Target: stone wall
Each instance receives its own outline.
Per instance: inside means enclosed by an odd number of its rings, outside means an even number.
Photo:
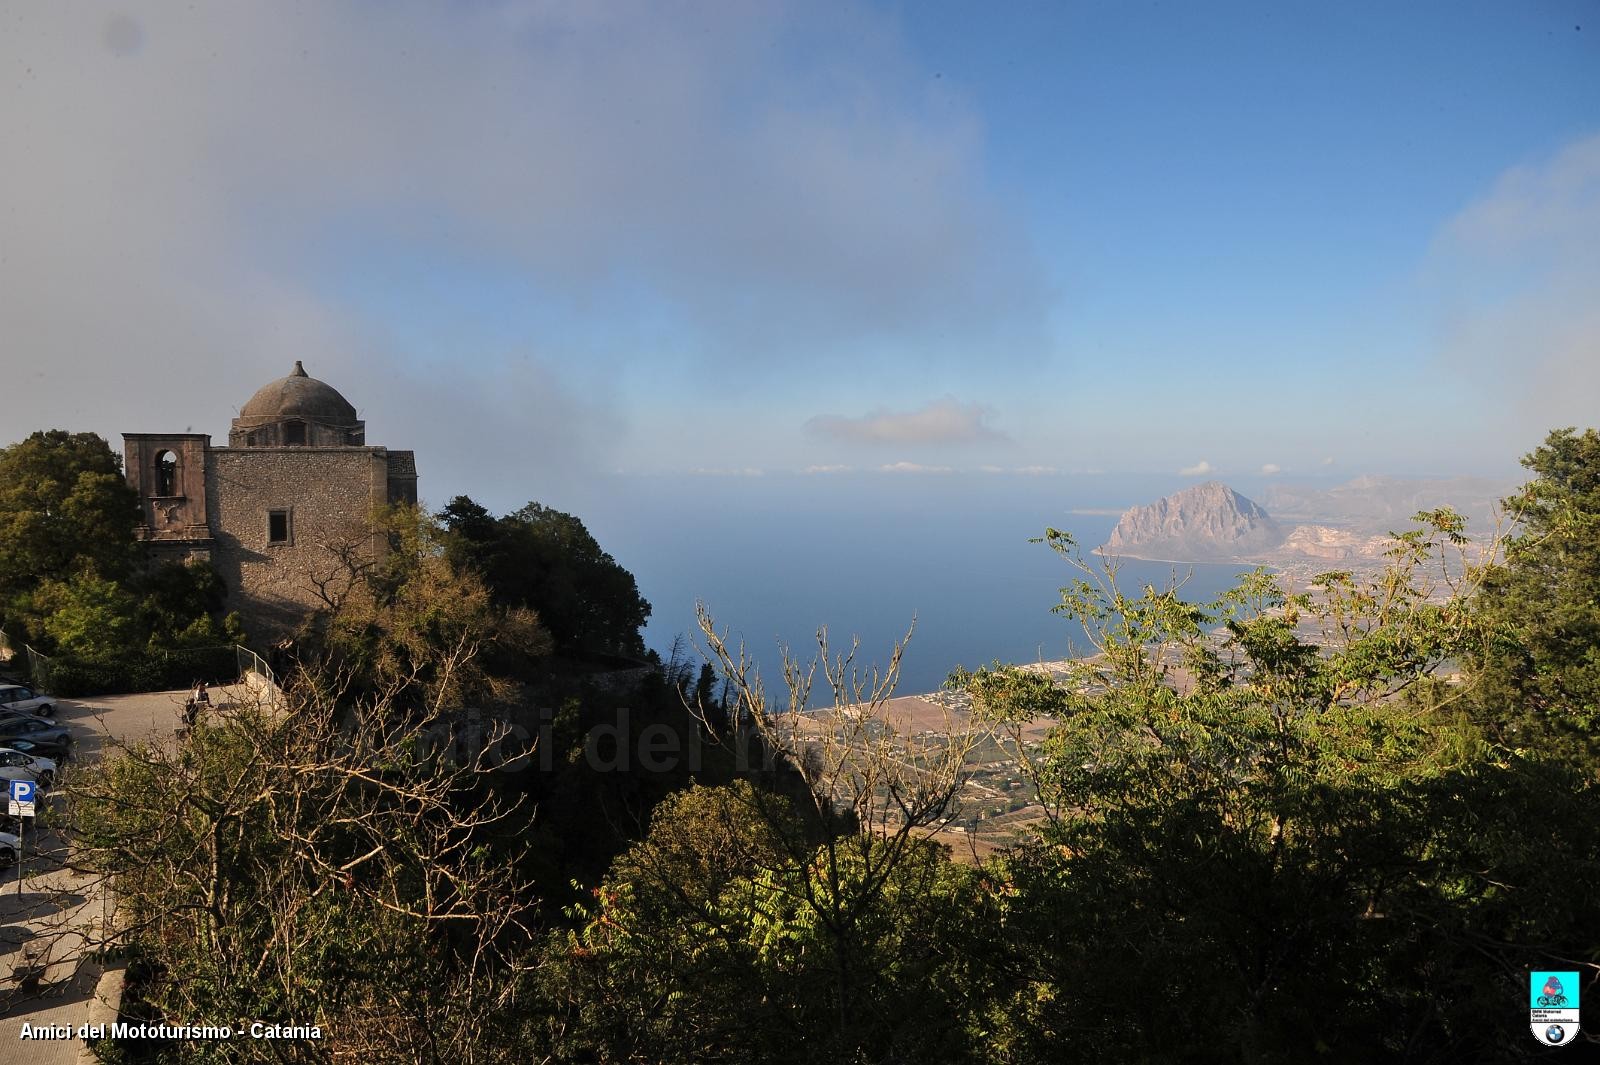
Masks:
[[[384,542],[370,531],[373,511],[389,502],[388,462],[386,449],[358,447],[241,448],[214,448],[207,453],[207,508],[214,539],[212,562],[230,589],[230,608],[240,611],[252,642],[258,644],[290,634],[308,613],[324,605],[317,585],[342,571],[340,551],[354,548],[371,557],[384,549]],[[285,514],[287,540],[271,542],[270,514],[276,510]]]
[[[261,419],[237,418],[229,435],[229,447],[333,446],[361,446],[365,444],[365,426],[359,420],[352,425],[331,425],[309,418]],[[291,425],[299,425],[300,443],[290,442],[288,430]]]
[[[387,456],[388,474],[388,499],[391,504],[401,504],[416,506],[418,502],[417,485],[417,473],[413,451],[406,451],[389,451]]]
[[[143,511],[143,525],[139,533],[140,539],[189,544],[204,548],[210,537],[206,494],[207,454],[211,437],[203,434],[124,434],[124,468],[127,481],[139,494]],[[171,454],[175,460],[172,485],[159,485],[158,460],[164,454]],[[189,553],[186,548],[174,548],[184,555]]]

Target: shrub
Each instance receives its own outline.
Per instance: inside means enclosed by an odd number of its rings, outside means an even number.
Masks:
[[[232,645],[145,652],[138,655],[113,658],[83,658],[59,655],[50,661],[46,677],[37,679],[54,696],[67,697],[181,689],[203,679],[210,683],[232,681],[238,674],[236,649]]]

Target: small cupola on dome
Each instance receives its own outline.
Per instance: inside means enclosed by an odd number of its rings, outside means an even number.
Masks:
[[[296,360],[291,373],[260,388],[246,403],[233,421],[229,436],[230,447],[327,446],[364,445],[364,423],[358,418],[355,407],[331,386],[308,375],[301,361]]]

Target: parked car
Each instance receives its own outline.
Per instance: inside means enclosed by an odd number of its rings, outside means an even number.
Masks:
[[[69,747],[72,741],[70,730],[66,725],[43,718],[29,715],[15,715],[0,718],[0,743],[11,747],[10,739],[25,739],[36,743],[57,744]]]
[[[8,738],[0,741],[6,748],[26,754],[43,757],[60,763],[71,758],[70,742],[47,742],[30,739]]]
[[[0,865],[7,866],[15,863],[20,852],[20,840],[18,836],[7,832],[0,832]]]
[[[0,788],[4,788],[6,782],[14,780],[21,780],[30,782],[42,789],[46,786],[33,769],[26,767],[0,764]],[[0,792],[2,798],[4,792]]]
[[[14,767],[32,772],[41,784],[49,787],[53,782],[58,765],[55,760],[38,754],[31,754],[8,747],[0,747],[0,767]]]
[[[22,685],[0,684],[0,713],[23,713],[46,717],[53,716],[55,711],[54,701],[51,697],[35,692],[31,689]]]

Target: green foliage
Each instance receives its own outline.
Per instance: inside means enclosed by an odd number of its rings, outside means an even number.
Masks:
[[[384,706],[369,702],[352,716],[301,689],[278,711],[244,707],[207,713],[176,752],[150,745],[118,750],[74,778],[68,794],[79,868],[115,873],[124,926],[150,971],[139,992],[159,1018],[233,1023],[239,1018],[321,1025],[322,1043],[242,1040],[221,1044],[187,1040],[174,1046],[181,1061],[345,1060],[427,1062],[520,1062],[520,1017],[511,1006],[530,947],[533,898],[517,876],[518,850],[495,831],[511,810],[480,794],[473,768],[418,758],[405,730],[389,727]]]
[[[144,650],[155,651],[214,646],[239,640],[238,618],[221,614],[224,598],[221,581],[208,564],[195,562],[184,565],[168,564],[136,572],[126,581],[109,580],[87,569],[66,581],[45,581],[27,600],[54,652],[81,659],[108,660],[133,656]]]
[[[650,613],[650,605],[639,595],[635,578],[602,549],[578,518],[533,502],[499,519],[465,496],[455,498],[438,516],[451,534],[446,543],[447,555],[456,566],[480,573],[499,604],[534,609],[551,634],[560,653],[604,652],[638,656],[645,653],[641,631]]]
[[[186,687],[201,678],[212,680],[233,676],[237,668],[233,648],[244,637],[236,615],[222,616],[223,584],[208,564],[196,562],[185,565],[170,564],[133,571],[124,581],[106,579],[87,566],[67,580],[47,580],[19,600],[28,631],[51,656],[49,676],[36,678],[43,687],[59,696],[165,690]]]
[[[573,518],[535,506],[499,519],[461,497],[434,524],[415,512],[390,515],[391,554],[326,585],[329,609],[305,638],[296,708],[285,717],[245,712],[204,720],[177,754],[140,748],[85,776],[72,803],[86,866],[115,870],[152,968],[148,997],[161,1016],[288,1016],[326,1019],[344,1042],[318,1050],[354,1060],[826,1062],[1434,1062],[1518,1060],[1537,1050],[1518,1011],[1529,968],[1600,970],[1600,784],[1593,755],[1600,615],[1600,437],[1566,430],[1527,460],[1539,477],[1511,503],[1523,524],[1500,563],[1475,569],[1460,515],[1436,509],[1396,534],[1382,574],[1330,571],[1297,589],[1258,569],[1210,604],[1187,602],[1180,586],[1124,590],[1055,529],[1042,539],[1076,569],[1055,610],[1090,633],[1095,654],[1067,665],[1068,683],[999,664],[950,678],[1035,784],[1046,816],[1020,844],[981,864],[958,865],[923,833],[937,827],[960,780],[901,774],[911,747],[889,738],[871,712],[893,688],[846,689],[838,731],[773,709],[745,657],[708,637],[723,679],[674,655],[662,674],[617,694],[569,672],[525,668],[548,650],[633,649],[648,610],[632,581]],[[116,644],[119,624],[181,641],[186,617],[215,619],[215,590],[202,571],[141,580],[87,567],[31,589],[63,645]],[[539,736],[544,765],[516,780],[483,780],[431,760],[414,727],[487,704],[512,708],[535,699],[560,709]],[[712,745],[661,770],[598,771],[588,741],[599,726],[629,750],[650,726]],[[748,780],[734,778],[731,741],[743,729],[783,756]],[[814,670],[786,661],[791,702],[803,707]],[[536,894],[571,902],[535,930]],[[539,812],[501,816],[518,799]]]
[[[232,680],[238,676],[238,661],[235,646],[212,646],[147,651],[133,656],[83,659],[59,655],[51,659],[48,677],[42,685],[54,695],[70,698],[79,696],[177,690],[191,687],[196,680],[218,683]]]
[[[221,577],[206,562],[192,561],[183,565],[171,564],[144,568],[130,581],[134,593],[139,596],[139,621],[146,645],[152,650],[206,646],[241,642],[243,635],[237,615],[224,613],[226,589]]]
[[[141,519],[137,496],[122,478],[119,459],[99,435],[56,431],[38,432],[0,452],[0,610],[14,615],[16,601],[46,581],[62,581],[86,570],[109,580],[125,576],[133,560],[133,532]]]
[[[1068,702],[1068,695],[1047,675],[1036,671],[1008,668],[997,664],[971,672],[959,668],[951,674],[945,686],[948,690],[965,692],[971,696],[975,713],[983,720],[995,723],[1020,723],[1063,713]]]
[[[222,617],[223,586],[207,564],[142,566],[133,534],[141,519],[137,495],[124,481],[117,455],[95,434],[70,434],[60,430],[36,433],[14,446],[0,450],[0,617],[20,640],[88,665],[82,676],[126,673],[144,651],[215,646],[241,639],[238,620]]]
[[[813,1062],[983,1060],[982,1035],[970,1024],[990,984],[980,976],[988,916],[978,871],[950,864],[940,847],[920,842],[891,864],[874,852],[891,844],[862,837],[863,847],[794,847],[799,821],[784,801],[742,783],[728,788],[691,790],[661,805],[646,839],[622,855],[589,906],[578,909],[584,925],[552,942],[547,983],[564,1006],[549,1022],[563,1037],[552,1047],[557,1057],[623,1061]]]
[[[1504,560],[1487,568],[1479,608],[1493,638],[1484,650],[1470,659],[1486,721],[1504,722],[1503,740],[1515,746],[1544,746],[1583,752],[1593,760],[1600,760],[1600,570],[1600,433],[1562,429],[1551,433],[1543,445],[1522,461],[1536,475],[1519,494],[1505,500],[1506,512],[1517,521],[1516,534],[1507,541]]]
[[[138,600],[118,582],[98,577],[91,570],[68,582],[47,581],[33,595],[33,607],[43,614],[43,628],[60,654],[83,658],[102,659],[122,654],[139,643]]]
[[[139,522],[139,498],[122,478],[122,466],[105,441],[91,433],[71,433],[52,429],[0,450],[0,619],[18,640],[41,644],[53,652],[55,632],[65,634],[78,651],[101,652],[119,639],[133,636],[130,615],[133,608],[120,585],[133,564],[133,532]],[[66,611],[67,617],[53,619],[57,611]],[[46,619],[57,620],[52,633]]]
[[[1207,607],[1183,603],[1176,587],[1126,595],[1076,555],[1069,537],[1046,535],[1085,575],[1063,590],[1061,612],[1090,629],[1100,655],[1073,665],[1068,690],[1052,695],[1033,677],[998,668],[960,677],[979,713],[1006,725],[1048,712],[1056,722],[1040,750],[1017,749],[1051,815],[1036,841],[1004,859],[1009,947],[1025,979],[1010,989],[1005,1061],[1461,1060],[1466,1053],[1511,1058],[1527,1037],[1520,1024],[1483,1021],[1489,1002],[1516,999],[1516,973],[1562,957],[1600,960],[1600,894],[1589,871],[1595,844],[1595,781],[1562,773],[1546,760],[1497,749],[1463,709],[1467,689],[1438,679],[1441,667],[1483,646],[1463,575],[1460,517],[1441,511],[1418,515],[1419,527],[1397,535],[1388,570],[1372,580],[1328,572],[1309,591],[1290,594],[1260,571]],[[1143,1023],[1124,1026],[1133,1002]]]
[[[322,584],[327,606],[301,631],[297,650],[308,674],[356,693],[382,692],[404,710],[430,718],[507,698],[512,690],[505,678],[510,666],[549,654],[551,638],[538,617],[527,608],[499,606],[477,573],[454,567],[446,560],[440,525],[414,508],[402,507],[379,515],[377,521],[390,540],[390,549],[376,565],[359,551],[345,556],[345,570]]]

